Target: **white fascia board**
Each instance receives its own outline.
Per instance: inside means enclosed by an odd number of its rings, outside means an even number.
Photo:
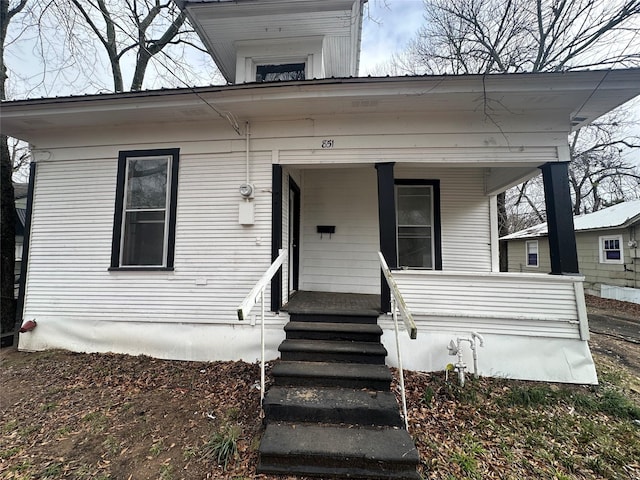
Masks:
[[[312,110],[314,102],[303,102],[307,100],[322,100],[325,104],[332,101],[343,106],[346,99],[361,100],[384,98],[399,103],[403,101],[415,107],[422,105],[426,112],[438,97],[452,107],[462,111],[474,109],[488,91],[497,98],[511,99],[524,114],[536,111],[566,118],[566,131],[569,132],[569,114],[588,98],[598,97],[596,92],[584,88],[585,82],[595,89],[603,72],[575,72],[571,74],[533,74],[488,76],[485,82],[482,75],[424,77],[361,78],[316,80],[175,89],[73,97],[40,99],[6,102],[2,104],[3,132],[11,135],[13,130],[30,131],[49,127],[46,122],[54,116],[108,112],[118,112],[124,119],[130,111],[154,110],[159,111],[195,106],[213,109],[204,102],[224,110],[242,109],[245,115],[260,106],[260,102],[271,103],[281,102],[284,109],[287,101],[303,100],[296,104]],[[631,93],[640,93],[640,69],[613,72],[607,78],[611,80],[622,79],[619,83],[625,87],[617,95],[608,95],[609,108],[613,108],[624,102]],[[547,89],[554,93],[546,103],[517,102],[524,92],[543,92]],[[106,123],[99,115],[92,115],[90,119],[97,126]],[[629,87],[629,79],[637,79],[639,84]],[[582,90],[576,90],[576,82],[582,84]],[[83,126],[91,126],[83,118]],[[508,105],[504,115],[509,115]],[[313,115],[313,110],[304,113]],[[482,90],[485,83],[488,90]]]

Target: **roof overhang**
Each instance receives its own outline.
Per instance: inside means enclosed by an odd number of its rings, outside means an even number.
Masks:
[[[412,112],[431,116],[443,113],[488,117],[500,129],[501,122],[508,122],[516,116],[528,116],[545,119],[545,129],[566,132],[584,125],[640,94],[640,68],[626,70],[522,74],[367,78],[331,79],[204,87],[68,97],[21,100],[2,103],[2,133],[29,141],[40,132],[49,130],[187,122],[205,122],[225,116],[242,121],[303,118],[342,115],[393,115]]]
[[[365,0],[176,0],[176,4],[187,13],[188,18],[227,82],[234,83],[236,78],[236,63],[239,44],[244,41],[273,42],[279,39],[288,43],[296,42],[296,38],[325,37],[335,46],[325,52],[325,62],[329,65],[334,65],[337,72],[329,71],[327,76],[339,76],[356,75],[358,69],[362,22],[362,10],[361,5]]]

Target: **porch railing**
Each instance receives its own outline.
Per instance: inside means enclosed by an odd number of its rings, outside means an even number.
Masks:
[[[260,389],[261,407],[264,399],[265,383],[265,297],[265,289],[284,262],[287,257],[288,251],[280,248],[278,257],[276,259],[265,272],[239,306],[237,310],[238,319],[241,321],[247,319],[251,311],[260,299],[261,307],[260,321],[261,329],[261,378]]]
[[[402,359],[399,339],[398,310],[400,311],[407,331],[411,339],[416,339],[417,335],[417,328],[413,316],[407,307],[406,303],[390,270],[382,253],[378,252],[381,268],[391,293],[391,311],[394,324],[396,349],[397,355],[402,402],[404,420],[406,429],[408,430],[408,418]]]
[[[583,275],[552,275],[535,273],[489,272],[414,270],[401,270],[394,273],[394,277],[414,315],[420,319],[424,331],[446,330],[450,331],[481,330],[483,334],[542,336],[554,338],[570,338],[589,339],[588,323],[583,290]]]

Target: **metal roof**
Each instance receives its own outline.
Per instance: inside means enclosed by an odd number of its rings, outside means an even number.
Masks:
[[[618,228],[624,228],[636,222],[640,221],[640,200],[634,200],[621,203],[612,206],[592,213],[574,217],[574,229],[576,232],[581,231],[598,230]],[[542,237],[548,235],[547,222],[539,224],[503,237],[500,240],[511,240]]]
[[[2,132],[27,141],[39,132],[66,131],[78,128],[185,122],[209,122],[217,117],[232,116],[241,121],[247,120],[281,118],[297,119],[315,115],[360,114],[396,114],[400,112],[415,112],[425,115],[455,112],[479,116],[490,103],[493,121],[511,121],[515,116],[537,118],[542,122],[539,127],[547,131],[565,132],[583,125],[640,94],[640,68],[619,70],[552,73],[400,77],[329,79],[189,88],[70,97],[21,100],[2,103]]]

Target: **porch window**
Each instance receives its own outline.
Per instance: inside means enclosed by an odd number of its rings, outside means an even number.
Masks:
[[[396,190],[398,266],[402,268],[415,268],[434,269],[434,189],[433,185],[409,184],[396,184]]]
[[[173,261],[178,163],[178,149],[165,149],[160,150],[120,152],[118,170],[118,179],[112,248],[111,268],[154,268],[169,269],[173,267]]]
[[[619,264],[623,264],[624,261],[623,256],[623,251],[622,247],[623,243],[622,235],[616,235],[612,236],[603,236],[599,237],[600,263]]]
[[[525,247],[526,251],[526,265],[530,267],[539,267],[538,258],[538,240],[532,240],[530,241],[526,241]]]
[[[259,82],[276,81],[299,80],[305,80],[305,63],[288,63],[286,64],[274,64],[256,65],[256,81]]]

